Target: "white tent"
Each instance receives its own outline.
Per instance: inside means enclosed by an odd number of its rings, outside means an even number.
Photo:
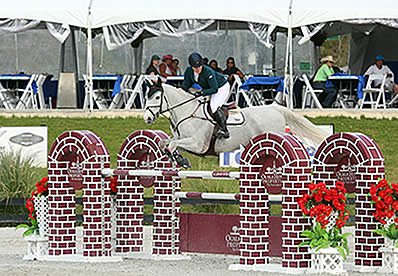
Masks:
[[[373,18],[398,18],[398,6],[396,0],[360,0],[362,1],[347,0],[321,1],[317,0],[293,0],[292,9],[292,22],[291,27],[298,27],[325,22],[346,20],[350,19]]]
[[[149,3],[144,1],[134,1],[124,0],[120,1],[96,0],[79,0],[59,1],[39,0],[33,1],[23,0],[8,3],[0,12],[0,18],[8,18],[12,19],[23,18],[64,24],[87,28],[90,34],[92,28],[104,27],[137,22],[186,19],[210,19],[251,22],[288,28],[288,43],[286,51],[287,55],[285,71],[289,68],[290,78],[292,74],[292,28],[302,27],[303,32],[307,32],[305,26],[324,22],[368,18],[378,19],[398,17],[398,7],[395,0],[381,0],[377,1],[365,0],[359,2],[351,0],[336,0],[332,2],[322,2],[318,0],[265,0],[261,1],[255,0],[240,1],[234,0],[221,0],[217,1],[203,0],[199,2],[170,0],[171,1],[154,0]],[[88,52],[87,56],[88,72],[92,76],[91,36],[88,34]],[[92,99],[90,105],[92,110]]]

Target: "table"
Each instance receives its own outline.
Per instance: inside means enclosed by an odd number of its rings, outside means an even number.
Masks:
[[[103,75],[93,75],[93,95],[94,101],[97,106],[100,110],[108,109],[112,102],[112,98],[116,95],[121,92],[121,85],[122,77],[118,75],[108,74]],[[89,93],[88,89],[89,85],[89,80],[88,75],[83,75],[85,82],[86,92],[86,96],[84,102],[84,108],[88,108],[89,104]]]
[[[0,98],[2,106],[7,109],[37,108],[37,100],[35,95],[38,91],[38,86],[36,81],[40,75],[34,74],[30,75],[22,74],[4,74],[0,76]]]
[[[175,76],[171,76],[167,77],[167,79],[166,83],[174,86],[178,88],[180,88],[182,85],[183,79],[184,81],[184,76],[182,75],[177,75]]]
[[[325,87],[335,86],[334,83],[338,82],[338,92],[336,100],[337,105],[341,106],[342,108],[355,107],[357,106],[357,99],[363,99],[363,93],[362,91],[365,86],[365,80],[363,76],[357,75],[350,75],[341,73],[337,73],[330,76],[329,77]],[[354,93],[353,83],[357,82],[356,93]],[[344,88],[348,86],[348,88]]]
[[[283,77],[256,76],[252,76],[245,81],[239,88],[241,90],[247,91],[245,98],[247,103],[249,101],[248,105],[262,105],[274,102],[275,98],[278,93],[283,91],[284,79]]]

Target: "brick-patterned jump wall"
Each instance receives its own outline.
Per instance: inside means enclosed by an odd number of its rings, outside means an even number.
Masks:
[[[240,187],[240,214],[241,218],[240,233],[241,237],[240,254],[240,266],[266,266],[269,260],[268,249],[269,244],[268,235],[269,216],[268,192],[264,185],[265,181],[280,181],[283,198],[282,203],[282,249],[283,253],[282,266],[288,270],[304,269],[310,266],[310,255],[307,248],[303,247],[297,250],[297,246],[304,240],[299,234],[309,225],[308,219],[304,218],[297,204],[297,198],[308,191],[308,186],[311,181],[311,164],[308,154],[302,144],[292,136],[267,133],[254,137],[248,144],[242,154],[240,170],[241,174]],[[276,172],[275,179],[271,179]],[[279,173],[274,169],[279,168]],[[265,166],[271,169],[266,170]]]
[[[105,168],[110,168],[110,161],[108,152],[103,142],[97,135],[90,131],[68,131],[60,135],[53,144],[49,153],[48,166],[48,170],[49,180],[48,184],[49,192],[49,255],[71,255],[76,254],[76,234],[75,223],[76,219],[75,206],[75,190],[83,189],[83,256],[88,257],[93,257],[110,256],[111,252],[111,228],[110,221],[111,219],[109,177],[105,182],[105,249],[102,248],[101,183],[101,159],[103,159]]]
[[[126,254],[143,251],[143,186],[149,186],[154,185],[154,207],[153,212],[154,216],[153,225],[153,254],[158,255],[170,255],[179,253],[179,241],[178,222],[176,222],[175,251],[172,252],[171,216],[172,214],[172,181],[171,177],[152,177],[120,176],[118,183],[117,205],[118,211],[116,233],[116,252]],[[152,169],[167,170],[172,169],[172,165],[159,147],[160,140],[169,139],[168,135],[161,131],[141,130],[131,133],[124,142],[118,154],[118,169],[125,169],[129,170],[140,169]],[[180,180],[176,179],[176,192],[180,192]],[[179,213],[180,205],[178,201],[176,204],[176,212]]]
[[[313,179],[315,183],[324,182],[329,185],[334,185],[337,179],[344,182],[348,191],[356,193],[355,204],[356,213],[355,234],[355,264],[359,270],[368,271],[374,271],[382,265],[382,254],[378,252],[379,247],[384,246],[384,238],[372,233],[377,225],[377,220],[371,215],[374,211],[370,203],[371,199],[368,195],[371,185],[378,182],[378,179],[383,178],[385,172],[383,155],[379,148],[371,138],[359,133],[338,133],[328,137],[319,147],[314,157],[313,168]]]

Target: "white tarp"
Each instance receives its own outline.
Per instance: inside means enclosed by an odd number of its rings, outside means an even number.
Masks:
[[[293,0],[292,11],[292,28],[313,24],[324,22],[363,18],[398,18],[398,6],[396,0],[380,0],[376,1],[372,0],[360,0],[362,1],[347,0],[321,1],[317,0]]]

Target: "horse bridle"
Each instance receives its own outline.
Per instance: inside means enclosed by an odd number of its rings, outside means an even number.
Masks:
[[[176,105],[170,107],[169,103],[167,99],[164,95],[164,91],[161,87],[155,92],[149,94],[153,94],[147,99],[149,99],[153,97],[159,92],[161,93],[160,98],[161,96],[160,104],[158,105],[147,105],[145,109],[146,110],[148,110],[154,117],[153,121],[154,120],[160,116],[161,115],[162,115],[169,120],[172,127],[174,131],[176,131],[180,136],[179,132],[178,127],[181,123],[182,122],[190,118],[193,114],[183,119],[175,125],[170,118],[164,115],[164,113],[169,112],[178,107],[185,105],[185,104],[197,99],[197,97],[194,95],[190,93],[192,95],[196,97],[192,98],[176,104]],[[165,110],[162,110],[163,100],[164,99],[165,100],[167,107]],[[158,108],[158,111],[155,113],[150,109],[153,108]],[[195,110],[193,113],[197,112]]]

